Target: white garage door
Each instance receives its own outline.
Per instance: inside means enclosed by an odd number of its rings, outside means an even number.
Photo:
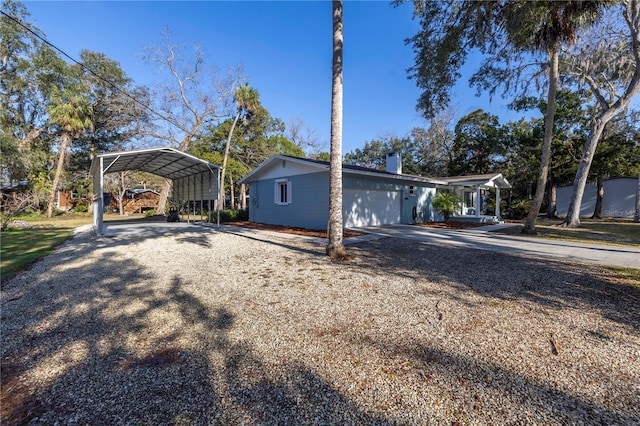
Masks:
[[[401,191],[387,191],[344,188],[343,193],[343,221],[345,227],[351,227],[374,226],[378,225],[400,223],[401,219]]]

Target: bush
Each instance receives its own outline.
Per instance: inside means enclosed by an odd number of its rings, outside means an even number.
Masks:
[[[523,219],[527,217],[530,207],[530,200],[521,200],[516,202],[512,203],[509,213],[509,218],[517,220]]]
[[[443,215],[445,222],[448,222],[450,215],[459,210],[460,209],[461,201],[455,194],[446,192],[438,192],[434,197],[432,203],[437,212]]]
[[[76,205],[73,210],[78,213],[84,213],[88,212],[88,205],[86,204],[78,204],[80,205]]]
[[[248,220],[248,210],[244,209],[226,209],[220,211],[220,223],[235,221],[244,221]],[[209,215],[209,222],[217,222],[217,211],[211,211]]]
[[[145,217],[149,217],[155,215],[156,213],[156,211],[154,209],[144,210],[144,215]]]

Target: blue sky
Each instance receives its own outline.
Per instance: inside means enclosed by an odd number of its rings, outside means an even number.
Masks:
[[[186,2],[142,1],[136,2],[24,1],[31,14],[31,21],[46,34],[48,40],[76,59],[83,48],[101,52],[120,63],[125,72],[139,84],[152,86],[159,78],[141,58],[145,46],[161,44],[161,31],[167,27],[172,33],[174,42],[199,43],[207,54],[207,62],[223,70],[230,66],[241,64],[250,84],[259,91],[262,103],[272,115],[286,122],[300,117],[321,143],[329,144],[331,83],[331,3],[327,1],[210,1]],[[412,65],[414,56],[410,46],[404,45],[404,40],[416,33],[419,24],[412,20],[410,6],[392,8],[387,1],[344,1],[344,89],[343,152],[347,153],[376,138],[389,135],[404,136],[413,128],[427,125],[414,108],[420,92],[413,81],[407,79],[406,69]],[[486,96],[477,98],[464,77],[452,93],[452,105],[461,117],[480,107],[499,116],[502,122],[518,119],[520,115],[507,109],[507,101],[496,99],[491,104]],[[473,71],[475,66],[471,62],[465,69]]]

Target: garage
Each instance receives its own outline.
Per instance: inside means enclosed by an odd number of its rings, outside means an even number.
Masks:
[[[374,226],[388,224],[395,224],[401,222],[401,191],[394,191],[365,189],[343,188],[343,217],[344,227],[348,228],[353,227]]]

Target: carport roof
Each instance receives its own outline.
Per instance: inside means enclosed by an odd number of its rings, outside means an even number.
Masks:
[[[221,168],[219,166],[185,153],[176,149],[168,147],[156,148],[121,152],[100,154],[95,157],[92,162],[91,171],[94,176],[99,170],[99,159],[103,158],[103,173],[119,172],[129,170],[137,170],[146,172],[170,179],[176,179]]]

